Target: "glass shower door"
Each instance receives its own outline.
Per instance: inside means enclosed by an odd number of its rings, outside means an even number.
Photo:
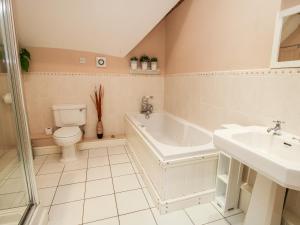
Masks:
[[[15,36],[11,4],[10,0],[0,0],[0,225],[4,225],[23,224],[32,210],[36,206],[37,198],[32,162],[31,149],[28,132],[26,115],[23,98],[20,67],[19,66],[17,46]]]

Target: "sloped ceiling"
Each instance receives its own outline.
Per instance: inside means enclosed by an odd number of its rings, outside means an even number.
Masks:
[[[114,56],[123,57],[127,55],[156,25],[176,4],[180,0],[81,0],[14,0],[14,14],[17,34],[20,45],[31,47],[44,47],[69,49],[101,53]]]

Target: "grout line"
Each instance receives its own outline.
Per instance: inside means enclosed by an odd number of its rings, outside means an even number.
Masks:
[[[42,167],[46,164],[46,160],[48,159],[49,155],[47,155],[44,160],[41,164],[41,165],[36,173],[36,175],[37,177]]]
[[[117,202],[116,195],[115,187],[114,187],[115,185],[113,179],[113,178],[111,179],[114,193],[113,195],[114,195],[116,209],[117,211],[117,216],[119,225],[120,225],[119,210]],[[110,157],[108,154],[109,166],[111,175],[112,175],[112,171],[110,161]],[[108,147],[107,150],[108,152]]]
[[[186,211],[185,208],[183,210],[184,212],[187,216],[193,225],[196,225],[190,216]]]
[[[82,225],[84,222],[84,211],[85,205],[86,199],[85,201],[86,197],[85,199],[86,195],[86,192],[87,178],[88,169],[86,169],[85,173],[86,172],[84,190],[84,197],[83,195],[84,199],[83,202],[82,217]],[[87,167],[88,167],[89,152],[89,149],[87,152],[87,157],[88,155],[87,160]]]
[[[50,213],[54,200],[59,186],[59,184],[61,180],[62,176],[65,166],[65,164],[62,171],[63,172],[61,172],[59,180],[57,184],[56,189],[55,191],[50,205],[49,212]]]

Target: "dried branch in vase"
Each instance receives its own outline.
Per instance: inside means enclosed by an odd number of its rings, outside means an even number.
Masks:
[[[102,138],[103,137],[103,133],[102,116],[102,106],[104,94],[104,89],[100,83],[99,89],[98,91],[96,87],[95,86],[94,95],[91,95],[91,98],[96,108],[98,120],[97,125],[97,129],[96,127],[97,132],[97,136],[98,138]]]

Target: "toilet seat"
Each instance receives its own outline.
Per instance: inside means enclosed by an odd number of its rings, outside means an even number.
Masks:
[[[53,135],[54,137],[54,138],[58,139],[62,139],[66,138],[67,139],[78,136],[79,135],[81,135],[81,131],[79,127],[75,126],[71,127],[63,127],[56,130]]]

